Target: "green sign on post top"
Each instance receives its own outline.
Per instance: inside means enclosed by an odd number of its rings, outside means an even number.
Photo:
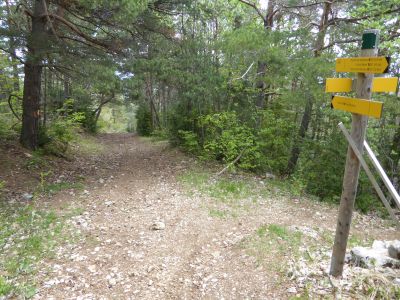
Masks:
[[[365,31],[362,37],[362,45],[361,49],[376,49],[378,45],[379,41],[379,31],[374,29],[372,30]]]

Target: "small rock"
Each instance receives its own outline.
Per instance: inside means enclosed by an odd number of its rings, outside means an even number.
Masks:
[[[104,184],[104,182],[105,182],[103,178],[100,178],[99,181],[100,184]]]
[[[388,252],[390,257],[396,259],[400,259],[400,241],[394,241],[389,245],[388,250]]]
[[[94,265],[90,265],[88,268],[91,273],[97,272],[96,271],[96,266]]]
[[[115,278],[112,277],[108,279],[108,282],[110,287],[115,286],[117,282]]]
[[[297,289],[295,287],[291,287],[287,289],[287,292],[290,293],[296,294],[297,293]]]
[[[275,180],[276,178],[276,176],[275,175],[270,173],[266,173],[265,176],[266,179]]]
[[[28,193],[25,193],[22,195],[23,199],[28,201],[33,199],[33,195]]]
[[[164,225],[166,224],[160,221],[157,221],[153,223],[151,227],[152,230],[164,230],[166,226]]]

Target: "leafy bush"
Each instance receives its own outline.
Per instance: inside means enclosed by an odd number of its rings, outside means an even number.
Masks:
[[[208,115],[202,118],[201,123],[205,128],[204,149],[206,154],[215,159],[224,161],[225,162],[231,162],[240,156],[238,163],[238,167],[245,169],[254,169],[258,167],[257,162],[260,158],[255,139],[256,139],[251,129],[244,124],[240,123],[235,112],[224,112],[218,114]]]
[[[194,154],[198,154],[200,150],[200,146],[198,140],[198,138],[196,134],[190,131],[179,130],[178,132],[178,136],[181,142],[180,143],[184,150],[190,153]]]
[[[11,125],[9,121],[8,123],[5,119],[1,118],[1,114],[0,117],[0,139],[9,139],[15,136],[16,132],[15,130],[11,129]]]
[[[291,135],[295,126],[286,120],[277,116],[271,111],[264,111],[262,127],[257,138],[257,147],[261,157],[257,163],[259,170],[282,174],[285,170],[290,154],[290,146]]]
[[[342,184],[347,146],[344,139],[338,130],[329,135],[324,142],[320,142],[318,143],[310,141],[305,145],[303,164],[300,167],[298,175],[304,181],[306,188],[306,192],[318,196],[321,200],[325,201],[338,203],[340,199],[340,195],[342,188]]]
[[[47,153],[56,155],[61,156],[67,151],[69,143],[74,140],[76,135],[76,131],[81,125],[85,120],[85,113],[81,112],[73,112],[71,106],[75,100],[70,99],[64,102],[64,106],[58,110],[58,115],[56,119],[47,127],[42,129],[39,135],[39,145],[43,147]]]

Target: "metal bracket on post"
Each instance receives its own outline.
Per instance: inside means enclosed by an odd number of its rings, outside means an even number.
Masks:
[[[386,198],[382,190],[373,175],[367,163],[358,149],[354,141],[345,127],[341,121],[338,125],[341,130],[352,148],[361,165],[365,171],[368,177],[375,189],[394,222],[395,222],[398,228],[400,228],[400,224],[394,212]],[[371,160],[374,160],[371,156],[369,152],[371,152],[376,162],[379,166],[384,175],[386,176],[388,183],[382,178],[386,186],[390,185],[394,188],[390,181],[381,167],[375,156],[372,152],[365,140],[364,145],[367,145],[367,151],[371,158]],[[397,194],[397,198],[399,196],[396,191],[393,191]]]

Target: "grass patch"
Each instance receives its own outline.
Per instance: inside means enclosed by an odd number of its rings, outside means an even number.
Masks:
[[[35,209],[32,205],[25,206],[19,205],[11,205],[4,203],[0,203],[0,296],[6,296],[22,298],[30,298],[36,293],[35,282],[34,278],[37,271],[37,266],[40,261],[46,257],[51,257],[54,253],[55,246],[64,240],[63,233],[64,221],[52,211],[43,211]]]
[[[75,139],[72,143],[71,143],[76,150],[80,153],[84,155],[92,155],[104,153],[106,150],[106,146],[100,144],[96,138],[92,136],[88,135],[78,135],[78,133]]]
[[[249,255],[254,256],[259,264],[268,264],[269,268],[273,267],[277,271],[281,271],[285,267],[282,261],[286,261],[289,256],[294,258],[299,256],[299,249],[302,239],[302,232],[292,231],[283,226],[275,224],[261,225],[255,232],[255,234],[244,240],[241,245]]]
[[[209,211],[209,215],[212,217],[221,218],[223,219],[227,217],[228,213],[225,211],[220,210],[216,209],[210,209]]]
[[[82,183],[64,182],[59,182],[57,183],[45,184],[43,187],[43,192],[47,194],[55,194],[61,191],[71,189],[82,190],[84,189],[84,185]]]
[[[233,204],[241,199],[242,199],[258,195],[259,194],[255,187],[254,183],[249,180],[239,179],[227,179],[223,178],[211,179],[211,175],[209,173],[201,172],[190,171],[177,178],[188,188],[191,189],[195,189],[200,192],[205,194],[221,202]]]
[[[31,157],[25,160],[23,166],[28,170],[43,169],[48,167],[48,163],[44,156],[43,150],[41,149],[33,152],[32,151]]]

